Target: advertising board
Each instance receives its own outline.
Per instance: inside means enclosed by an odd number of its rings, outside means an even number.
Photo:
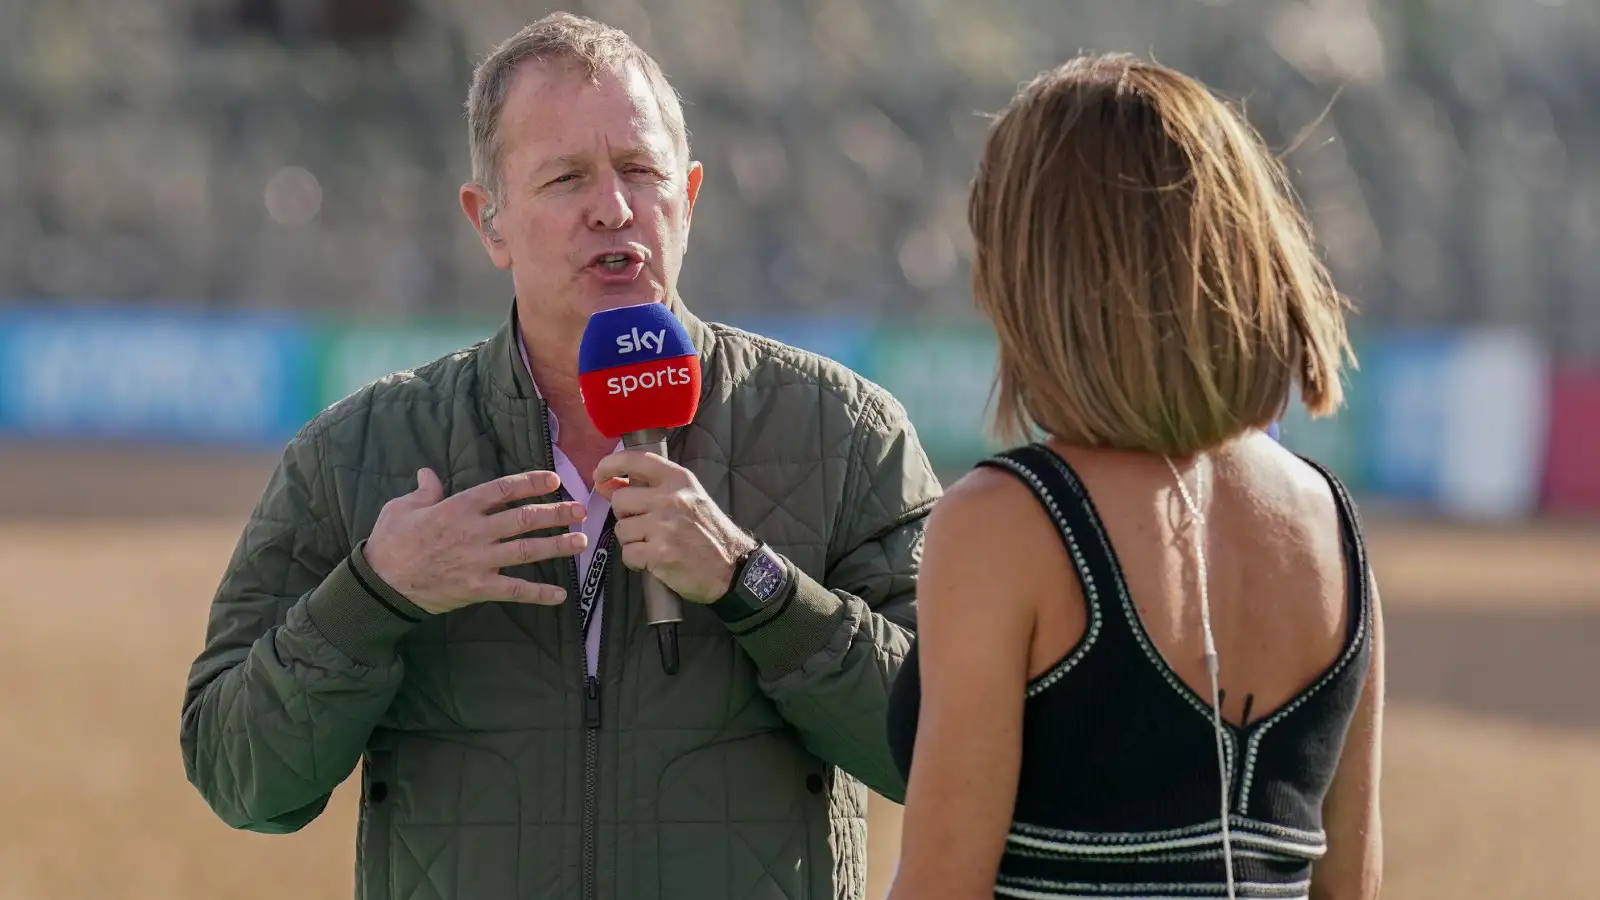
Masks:
[[[375,379],[425,364],[455,351],[467,348],[492,336],[500,323],[490,320],[420,320],[389,324],[327,324],[316,331],[317,376],[316,408],[322,409],[358,390]]]
[[[1000,447],[986,433],[988,405],[996,364],[996,345],[992,334],[982,330],[962,327],[913,327],[878,330],[867,348],[863,374],[882,385],[902,403],[931,462],[943,472],[956,474]]]
[[[160,314],[115,308],[9,310],[0,314],[0,429],[15,435],[57,438],[111,438],[158,441],[269,445],[283,442],[304,422],[313,368],[304,325],[291,317],[163,310]]]
[[[1558,367],[1550,374],[1549,425],[1542,470],[1541,505],[1545,511],[1566,515],[1600,513],[1600,364],[1579,365],[1571,364]]]

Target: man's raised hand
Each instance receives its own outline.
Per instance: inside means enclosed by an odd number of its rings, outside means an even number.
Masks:
[[[588,539],[579,531],[547,537],[523,537],[527,532],[568,526],[585,518],[584,506],[573,502],[511,506],[520,501],[552,493],[559,485],[559,476],[547,471],[518,473],[490,481],[445,498],[443,485],[431,469],[421,469],[416,490],[389,501],[381,510],[363,551],[368,563],[381,579],[421,609],[431,613],[443,613],[478,602],[498,601],[553,605],[565,601],[565,591],[557,585],[539,584],[503,575],[499,569],[578,554]]]

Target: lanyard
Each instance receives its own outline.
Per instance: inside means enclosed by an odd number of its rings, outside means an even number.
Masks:
[[[595,607],[604,584],[605,576],[607,571],[615,522],[614,512],[609,512],[593,553],[580,589],[579,597],[580,637],[586,643]]]

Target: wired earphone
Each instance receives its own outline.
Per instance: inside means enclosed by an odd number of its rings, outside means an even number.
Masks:
[[[1205,661],[1210,680],[1213,720],[1221,788],[1221,822],[1224,866],[1229,900],[1235,900],[1235,884],[1231,843],[1230,814],[1230,783],[1221,713],[1221,697],[1219,685],[1219,660],[1211,625],[1204,544],[1205,519],[1176,466],[1169,457],[1163,456],[1175,479],[1184,502],[1195,524],[1195,552],[1197,556]],[[1204,480],[1203,473],[1197,468],[1197,491],[1201,490]]]

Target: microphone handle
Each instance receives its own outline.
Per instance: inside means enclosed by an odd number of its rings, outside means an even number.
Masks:
[[[677,623],[682,621],[681,599],[652,573],[642,572],[644,600],[648,623],[656,630],[663,665],[668,674],[676,674],[678,667]],[[622,437],[624,447],[631,450],[641,450],[664,458],[668,457],[666,442],[668,433],[666,429],[651,429],[626,433]]]

